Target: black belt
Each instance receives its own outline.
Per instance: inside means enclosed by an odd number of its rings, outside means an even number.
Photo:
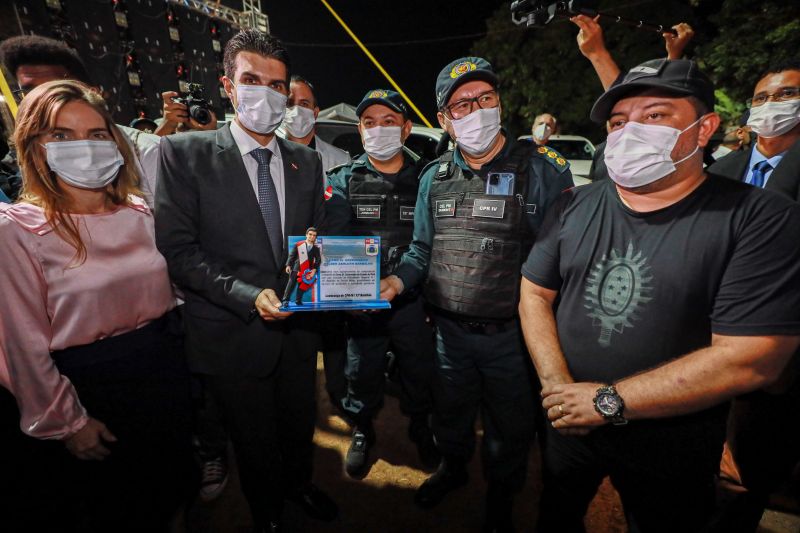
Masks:
[[[455,322],[463,329],[471,333],[490,335],[510,331],[518,326],[515,319],[505,322],[492,322],[455,320]]]
[[[471,333],[491,335],[504,332],[511,331],[518,328],[518,318],[511,318],[503,320],[482,320],[478,318],[465,317],[439,308],[434,308],[434,321],[437,314],[453,322],[461,328]]]

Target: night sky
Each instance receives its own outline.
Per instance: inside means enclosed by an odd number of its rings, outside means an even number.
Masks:
[[[473,43],[486,29],[486,20],[497,8],[510,6],[510,1],[484,0],[477,2],[445,0],[402,0],[391,2],[366,2],[346,0],[330,0],[330,4],[431,122],[435,125],[434,85],[437,74],[450,61],[469,54]],[[350,38],[321,2],[314,0],[270,1],[262,1],[262,8],[269,17],[271,32],[288,44],[294,72],[308,79],[315,86],[321,109],[342,102],[357,104],[368,90],[375,88],[391,88],[389,83]],[[407,41],[439,39],[440,42],[411,43]],[[224,2],[234,7],[239,2]],[[380,44],[400,42],[405,44]]]

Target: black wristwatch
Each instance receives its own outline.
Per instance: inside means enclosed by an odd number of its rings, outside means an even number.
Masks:
[[[623,417],[624,405],[624,401],[618,393],[613,385],[605,385],[598,388],[594,400],[594,406],[597,412],[614,425],[624,425],[629,422]]]

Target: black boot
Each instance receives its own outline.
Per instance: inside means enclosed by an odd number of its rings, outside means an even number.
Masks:
[[[433,435],[428,423],[428,419],[427,415],[413,415],[411,419],[408,430],[409,439],[416,444],[420,460],[423,465],[428,468],[435,468],[441,461],[441,456],[434,442]]]
[[[436,472],[422,484],[415,494],[415,503],[422,508],[432,508],[442,501],[448,493],[464,485],[468,482],[468,476],[464,460],[459,458],[444,456]]]
[[[488,488],[486,498],[485,521],[482,530],[483,533],[514,533],[513,520],[513,507],[514,491],[510,490],[502,484],[490,482]]]
[[[355,425],[353,432],[351,443],[346,455],[345,462],[345,470],[349,476],[358,479],[363,479],[369,471],[369,450],[374,445],[375,439],[375,434],[371,423]]]

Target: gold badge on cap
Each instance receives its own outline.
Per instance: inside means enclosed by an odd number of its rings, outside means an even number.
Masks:
[[[477,65],[473,62],[467,61],[459,63],[453,67],[450,73],[451,78],[455,79],[469,72],[477,69]]]
[[[384,98],[388,96],[388,92],[385,90],[373,90],[368,96],[368,98]]]

